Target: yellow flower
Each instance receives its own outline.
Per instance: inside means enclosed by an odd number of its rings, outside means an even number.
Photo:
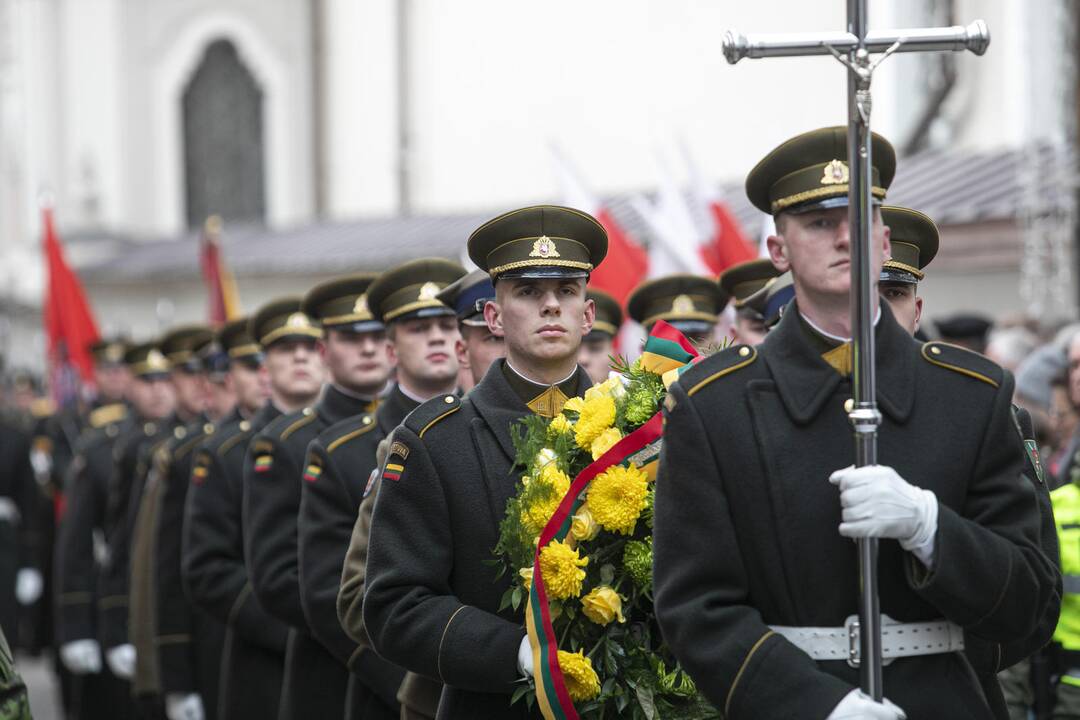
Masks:
[[[626,622],[622,612],[622,599],[611,587],[604,585],[595,588],[581,600],[584,613],[588,619],[599,625],[606,625],[617,619],[621,623]]]
[[[589,449],[592,443],[602,432],[610,427],[615,419],[616,412],[614,399],[609,396],[601,396],[585,402],[578,421],[575,427],[575,438],[578,446],[584,449]]]
[[[611,427],[600,433],[592,442],[590,448],[592,458],[596,460],[622,439],[622,434],[617,428]]]
[[[519,569],[519,576],[523,579],[525,590],[531,590],[532,579],[533,579],[534,568],[530,566]]]
[[[559,650],[558,655],[558,663],[566,684],[567,691],[574,702],[581,702],[595,698],[600,694],[601,688],[598,677],[592,666],[591,660],[580,650],[576,653]]]
[[[566,474],[559,470],[555,463],[549,463],[541,469],[535,480],[550,487],[552,492],[542,498],[536,498],[521,508],[520,517],[521,523],[530,534],[536,535],[540,533],[554,514],[570,487],[570,479]]]
[[[576,514],[572,516],[572,522],[570,530],[570,535],[576,542],[582,542],[594,539],[600,531],[600,526],[598,525],[587,507],[582,505]]]
[[[570,431],[574,428],[565,415],[559,413],[548,426],[549,433],[556,434],[562,434]]]
[[[595,478],[590,484],[586,505],[598,523],[608,531],[629,534],[633,532],[637,520],[646,504],[648,482],[646,474],[636,467],[613,466]]]
[[[578,551],[562,541],[554,541],[540,551],[540,568],[549,597],[553,599],[563,599],[579,596],[586,573],[582,568],[588,565],[588,558],[581,558]]]
[[[563,410],[566,411],[580,412],[584,406],[584,400],[580,397],[575,396],[575,397],[569,399],[564,403]]]

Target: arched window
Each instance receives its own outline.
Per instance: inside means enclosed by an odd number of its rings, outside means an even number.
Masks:
[[[186,201],[186,218],[189,227],[201,227],[208,215],[217,214],[228,220],[242,222],[264,222],[266,211],[264,172],[264,148],[261,91],[252,75],[241,61],[233,44],[226,40],[217,40],[208,45],[204,56],[183,94],[183,123]]]

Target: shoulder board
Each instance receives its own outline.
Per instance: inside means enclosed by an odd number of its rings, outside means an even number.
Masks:
[[[362,415],[348,419],[348,421],[336,424],[323,433],[319,438],[325,443],[327,454],[332,453],[340,447],[357,438],[365,435],[377,427],[372,416],[367,413]]]
[[[280,434],[280,439],[285,440],[300,428],[312,422],[316,419],[316,415],[312,408],[308,407],[303,410],[300,418],[296,419],[285,427]]]
[[[43,418],[55,414],[57,408],[52,401],[46,398],[40,398],[32,402],[30,408],[31,415],[35,418]]]
[[[428,400],[413,410],[406,418],[403,424],[420,437],[432,427],[461,408],[461,399],[452,393]]]
[[[91,412],[88,419],[91,427],[98,428],[121,421],[127,417],[128,411],[127,406],[121,403],[116,403],[100,407]]]
[[[737,345],[726,349],[693,365],[679,377],[678,383],[686,392],[688,396],[692,396],[710,384],[726,376],[736,372],[754,363],[760,354],[754,347],[747,345]]]
[[[246,427],[241,426],[237,431],[223,437],[217,449],[218,456],[223,456],[239,443],[243,442],[249,438],[251,430],[249,423]]]
[[[995,388],[999,387],[1004,377],[1004,371],[1000,366],[984,356],[971,350],[947,343],[938,341],[924,343],[921,350],[922,357],[931,364],[945,368],[988,384]]]

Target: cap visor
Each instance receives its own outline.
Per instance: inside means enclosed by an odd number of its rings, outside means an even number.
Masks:
[[[588,277],[588,271],[573,268],[550,266],[537,266],[535,267],[524,267],[499,274],[497,279],[571,279]]]
[[[841,207],[848,207],[848,195],[842,195],[804,203],[785,208],[782,212],[796,215],[809,212],[829,209]],[[872,207],[878,207],[883,203],[874,196],[871,203]]]

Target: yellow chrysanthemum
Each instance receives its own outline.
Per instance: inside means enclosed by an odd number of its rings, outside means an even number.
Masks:
[[[556,435],[565,433],[570,431],[574,428],[564,414],[560,414],[555,417],[549,425],[548,429],[551,434]]]
[[[622,439],[622,433],[616,428],[612,427],[605,430],[594,439],[590,447],[591,454],[593,459],[597,459]]]
[[[560,470],[555,462],[551,462],[543,466],[539,474],[539,480],[552,486],[556,491],[560,500],[568,491],[570,487],[571,481],[568,475]]]
[[[592,443],[601,433],[612,425],[615,419],[616,412],[614,399],[609,396],[601,396],[585,402],[578,421],[575,427],[575,439],[579,447],[583,449],[589,449]]]
[[[645,506],[648,489],[648,482],[646,474],[636,467],[613,466],[595,478],[589,486],[586,505],[594,518],[605,530],[629,535],[633,532],[636,522]]]
[[[522,524],[529,533],[535,535],[539,534],[553,515],[564,497],[569,490],[571,482],[569,477],[559,469],[555,462],[549,462],[541,468],[534,480],[548,486],[552,489],[552,493],[544,495],[543,499],[535,498],[521,509],[520,518]]]
[[[580,397],[576,396],[569,399],[565,402],[563,407],[564,411],[580,412],[584,406],[584,400]]]
[[[598,696],[601,690],[600,682],[589,658],[585,656],[582,650],[575,653],[559,650],[558,655],[558,663],[564,679],[568,693],[574,702],[580,702],[590,700]]]
[[[554,541],[540,551],[540,567],[544,583],[549,597],[556,600],[579,596],[586,573],[582,568],[588,565],[589,559],[580,557],[578,550],[572,548],[563,541]]]

